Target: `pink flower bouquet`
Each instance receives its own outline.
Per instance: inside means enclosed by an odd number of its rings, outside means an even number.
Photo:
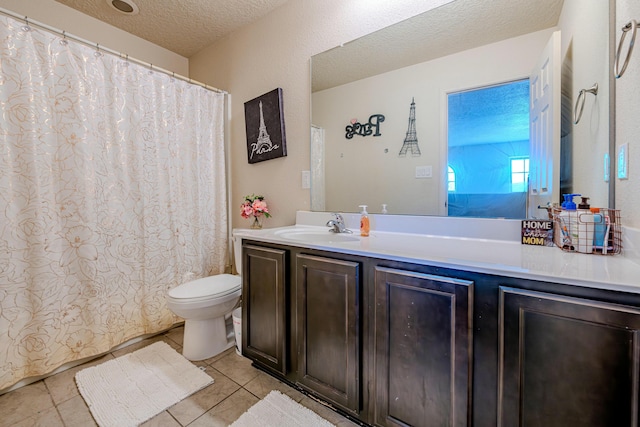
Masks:
[[[271,217],[267,204],[264,200],[264,196],[257,196],[252,194],[245,196],[244,201],[241,205],[241,217],[246,218],[254,217],[254,222],[252,225],[253,228],[262,228],[258,218],[263,215],[267,218]]]

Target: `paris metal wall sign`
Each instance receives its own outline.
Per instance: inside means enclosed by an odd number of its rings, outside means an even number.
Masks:
[[[380,124],[385,121],[385,116],[381,114],[374,114],[369,117],[367,123],[360,123],[357,118],[351,119],[350,123],[345,128],[345,139],[351,139],[355,136],[360,136],[364,137],[369,136],[377,137],[382,135],[380,127]],[[400,157],[406,157],[408,153],[413,157],[417,157],[421,156],[421,152],[418,143],[416,128],[415,105],[415,99],[412,98],[409,111],[408,129],[401,149],[398,155]]]
[[[409,151],[412,157],[417,157],[421,156],[421,152],[418,143],[416,128],[415,107],[415,101],[413,97],[410,106],[409,120],[408,129],[402,147],[398,155],[400,157],[406,157]]]
[[[282,95],[282,89],[278,88],[244,103],[247,144],[247,149],[248,161],[250,164],[272,159],[286,156],[286,143]]]
[[[345,139],[352,139],[354,135],[363,136],[375,136],[373,137],[381,136],[380,124],[385,121],[385,116],[381,114],[372,114],[369,118],[367,123],[359,123],[358,119],[351,119],[350,124],[346,126],[345,131]]]

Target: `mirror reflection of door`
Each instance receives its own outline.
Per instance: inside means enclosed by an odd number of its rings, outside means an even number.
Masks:
[[[527,218],[546,218],[546,212],[542,212],[539,207],[545,206],[552,202],[560,203],[560,180],[559,176],[560,154],[561,98],[561,31],[555,31],[549,40],[530,75],[530,94],[531,98],[530,113],[530,140],[531,152],[528,207]]]
[[[447,98],[448,121],[447,126],[447,161],[448,215],[462,217],[481,217],[524,218],[526,214],[527,184],[530,152],[529,135],[529,79],[523,79],[464,91],[448,93]]]

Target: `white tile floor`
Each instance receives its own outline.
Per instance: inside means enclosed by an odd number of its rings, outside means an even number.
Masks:
[[[264,397],[272,390],[279,390],[304,406],[308,407],[327,420],[340,427],[355,426],[352,422],[285,384],[253,367],[248,359],[237,355],[233,348],[217,356],[194,364],[204,367],[206,372],[214,378],[214,383],[185,399],[142,425],[146,427],[201,427],[228,426],[250,407]],[[68,427],[97,426],[90,413],[75,384],[74,377],[77,372],[88,366],[92,366],[133,351],[157,341],[164,341],[180,352],[182,348],[183,326],[169,331],[108,354],[100,358],[0,396],[0,427],[23,427],[32,426],[55,427],[61,426]]]

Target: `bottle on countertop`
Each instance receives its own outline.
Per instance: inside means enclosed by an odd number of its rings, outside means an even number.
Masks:
[[[563,248],[573,250],[577,250],[579,237],[578,232],[578,216],[576,204],[573,201],[573,197],[581,195],[579,194],[564,194],[563,196],[564,200],[562,204],[562,210],[559,215],[559,220],[563,237]]]
[[[590,209],[593,215],[594,225],[593,247],[597,249],[603,249],[606,241],[606,230],[607,226],[605,218],[600,212],[600,208],[592,207]]]
[[[387,204],[382,204],[382,207],[381,214],[387,214],[388,212],[387,208]]]
[[[367,210],[367,205],[359,205],[360,208],[362,208],[360,223],[360,235],[363,236],[369,236],[370,228],[370,224]]]
[[[578,240],[577,251],[583,253],[592,253],[593,249],[594,231],[594,215],[591,211],[590,206],[588,203],[589,197],[582,197],[582,201],[578,206],[577,212],[578,216],[577,221],[577,228]]]

